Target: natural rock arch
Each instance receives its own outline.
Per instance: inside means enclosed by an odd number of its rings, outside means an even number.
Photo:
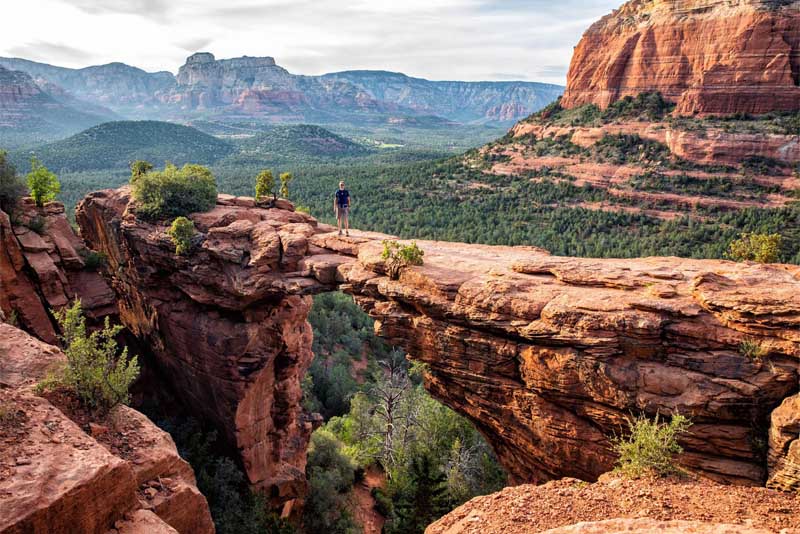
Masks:
[[[277,502],[303,493],[306,446],[314,422],[302,411],[300,382],[311,360],[311,328],[307,321],[311,294],[338,288],[350,294],[375,319],[377,332],[430,366],[425,385],[434,396],[471,419],[487,437],[515,481],[538,481],[566,475],[591,480],[614,465],[608,436],[621,428],[628,414],[679,411],[694,418],[693,434],[685,440],[684,465],[718,481],[748,484],[763,483],[767,476],[767,433],[771,411],[798,390],[800,347],[800,267],[672,258],[605,260],[554,257],[539,249],[422,242],[426,265],[406,271],[397,282],[383,275],[381,235],[359,232],[355,238],[342,238],[286,203],[274,208],[258,207],[253,199],[220,195],[215,210],[190,217],[206,239],[189,256],[177,257],[163,226],[137,220],[126,188],[92,193],[78,206],[77,217],[83,235],[93,247],[106,253],[124,324],[151,347],[157,366],[186,405],[221,429],[224,437],[238,449],[251,484],[268,491]],[[744,339],[762,344],[769,361],[753,361],[737,349]]]

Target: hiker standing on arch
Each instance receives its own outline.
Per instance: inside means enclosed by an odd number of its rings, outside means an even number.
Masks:
[[[337,217],[338,229],[338,235],[342,236],[342,226],[344,223],[345,231],[345,235],[349,236],[349,221],[348,216],[351,203],[349,191],[345,187],[344,181],[339,182],[339,189],[335,192],[334,207],[334,211]]]

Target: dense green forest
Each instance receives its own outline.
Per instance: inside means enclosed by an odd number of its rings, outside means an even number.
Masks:
[[[187,163],[210,164],[234,152],[234,147],[229,143],[195,129],[177,124],[157,121],[120,121],[101,124],[62,140],[31,149],[12,153],[12,160],[22,172],[27,170],[29,157],[32,153],[49,168],[60,174],[83,171],[125,169],[135,160],[147,160],[161,166],[168,161],[180,166]]]

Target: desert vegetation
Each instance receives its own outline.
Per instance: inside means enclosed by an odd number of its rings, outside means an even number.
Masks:
[[[7,212],[11,211],[17,203],[20,198],[27,192],[26,186],[18,175],[16,168],[8,158],[7,152],[0,150],[0,210]]]
[[[27,185],[31,196],[37,206],[41,207],[46,203],[55,200],[61,189],[60,183],[56,175],[50,171],[35,158],[31,158],[31,170],[27,176]]]
[[[147,219],[161,219],[171,217],[187,216],[191,213],[208,211],[215,205],[217,196],[217,183],[209,168],[194,164],[187,164],[180,168],[169,163],[162,171],[146,171],[136,175],[137,168],[133,170],[130,181],[133,197],[137,203],[137,213]]]
[[[180,216],[173,221],[167,233],[175,245],[175,251],[176,255],[185,255],[191,250],[193,243],[193,239],[197,233],[193,222],[185,217]]]
[[[395,241],[385,240],[383,246],[382,258],[385,262],[386,270],[390,278],[394,280],[398,279],[403,269],[413,266],[419,266],[423,264],[424,251],[421,250],[415,242],[407,245]]]
[[[615,438],[614,443],[615,450],[619,455],[617,470],[625,476],[636,478],[646,475],[664,476],[678,472],[675,457],[684,451],[677,440],[689,431],[691,423],[687,418],[679,414],[674,414],[668,422],[664,421],[658,413],[655,418],[651,419],[645,416],[633,417],[628,419],[628,436]]]
[[[92,332],[88,330],[79,299],[56,314],[62,334],[67,363],[64,367],[55,371],[39,386],[41,390],[51,390],[64,388],[78,397],[86,408],[102,413],[107,412],[119,404],[127,404],[130,400],[130,387],[139,375],[139,367],[137,357],[128,355],[127,347],[120,349],[115,338],[121,331],[123,327],[119,325],[111,325],[107,317],[102,329]]]
[[[736,240],[730,243],[728,253],[731,259],[738,261],[752,261],[762,263],[774,263],[778,261],[781,255],[781,250],[783,239],[781,235],[777,233],[771,234],[749,233],[744,233]]]

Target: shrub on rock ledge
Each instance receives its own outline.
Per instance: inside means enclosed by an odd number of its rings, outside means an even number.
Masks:
[[[411,245],[403,245],[395,241],[383,240],[383,248],[382,257],[386,262],[387,273],[392,280],[397,280],[402,270],[407,267],[416,265],[418,266],[423,264],[424,251],[422,251],[414,241]]]
[[[208,211],[215,206],[217,195],[217,186],[215,178],[208,168],[194,164],[186,164],[181,169],[169,163],[163,171],[145,172],[136,176],[131,181],[133,196],[137,203],[137,213],[146,219],[159,219],[183,216],[196,212]]]
[[[176,247],[176,255],[184,255],[190,251],[192,247],[192,241],[197,232],[193,222],[185,217],[182,216],[175,219],[167,233],[171,238]]]
[[[623,475],[636,478],[649,474],[665,476],[678,471],[673,458],[684,451],[678,442],[678,437],[687,433],[692,423],[684,416],[677,414],[672,416],[670,423],[661,422],[658,414],[653,421],[645,416],[629,419],[628,424],[630,433],[627,438],[614,438],[614,449],[619,454],[618,469]]]
[[[63,333],[64,349],[68,364],[57,374],[48,379],[40,385],[43,390],[64,387],[73,391],[88,409],[107,411],[119,404],[127,404],[130,399],[129,388],[139,375],[139,368],[136,356],[128,358],[127,347],[118,355],[118,345],[114,337],[122,330],[122,325],[111,326],[107,317],[103,329],[89,334],[87,328],[80,301],[76,300],[73,305],[55,313]]]

